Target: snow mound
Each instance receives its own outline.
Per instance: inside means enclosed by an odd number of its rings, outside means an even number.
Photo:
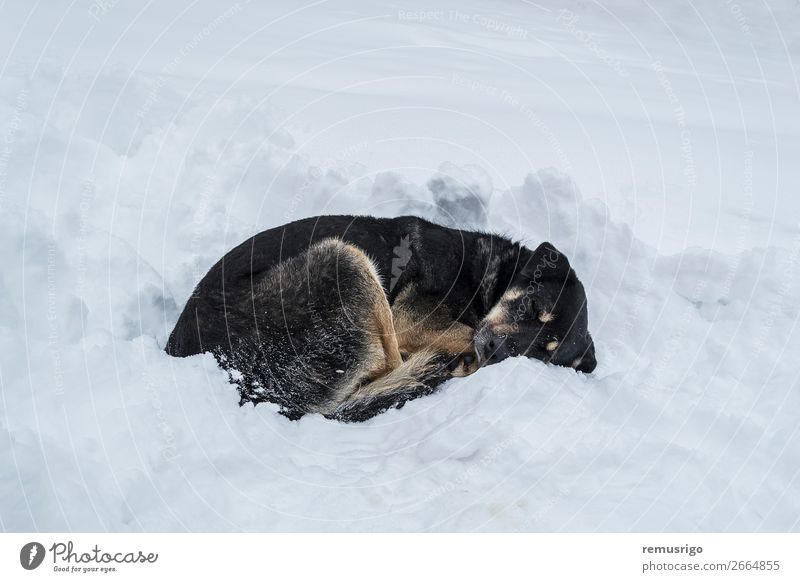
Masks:
[[[800,406],[795,357],[800,348],[797,261],[800,248],[753,248],[727,255],[696,249],[665,257],[635,237],[628,225],[616,223],[601,202],[583,197],[569,176],[549,168],[530,173],[518,186],[498,190],[478,167],[444,163],[423,188],[390,170],[371,175],[356,167],[325,170],[294,150],[295,140],[264,104],[243,98],[172,98],[166,89],[151,103],[147,124],[96,124],[89,108],[114,108],[106,100],[86,106],[91,81],[67,76],[68,90],[59,90],[59,75],[4,80],[0,96],[4,112],[0,135],[13,135],[13,158],[4,164],[0,243],[4,266],[0,276],[0,526],[6,530],[111,531],[348,530],[459,531],[796,530],[800,506],[796,483],[800,452],[796,413]],[[506,232],[535,245],[547,238],[567,254],[586,287],[599,367],[591,377],[518,357],[448,384],[441,391],[358,425],[344,425],[313,416],[290,422],[269,405],[238,407],[236,391],[209,355],[172,359],[161,348],[194,284],[218,257],[252,233],[298,218],[321,213],[397,214],[401,211]],[[133,99],[116,107],[143,106],[153,86],[110,70],[98,78],[105,90]]]
[[[461,228],[485,228],[487,224],[487,216],[490,199],[493,189],[491,177],[480,167],[473,165],[459,167],[451,163],[447,162],[440,166],[439,171],[428,181],[428,187],[432,194],[437,208],[436,217],[437,222],[449,226]]]

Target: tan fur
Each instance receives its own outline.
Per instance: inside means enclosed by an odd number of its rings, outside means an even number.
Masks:
[[[501,324],[501,325],[492,326],[491,330],[494,335],[500,336],[504,336],[512,334],[519,330],[517,324]]]
[[[388,372],[400,365],[402,361],[394,324],[392,312],[381,283],[378,269],[365,253],[353,245],[347,244],[347,251],[367,275],[370,291],[369,295],[372,300],[372,318],[368,325],[368,331],[380,344],[384,357],[382,362],[379,357],[369,366],[377,372],[384,371]]]
[[[370,318],[363,325],[374,340],[368,347],[366,355],[338,389],[336,397],[316,412],[333,415],[337,408],[357,400],[372,398],[421,384],[419,379],[432,371],[435,356],[442,354],[453,356],[474,355],[473,338],[474,330],[463,324],[456,322],[443,306],[421,304],[412,287],[406,288],[394,305],[390,306],[380,280],[380,273],[367,255],[356,246],[331,238],[316,243],[321,247],[335,246],[338,261],[352,261],[364,278],[363,285],[358,285],[369,305]],[[452,376],[465,376],[477,370],[478,364],[476,358],[470,366],[463,364],[452,372]]]
[[[483,322],[488,325],[493,327],[501,325],[509,319],[507,306],[504,302],[500,301],[491,309],[484,319]]]
[[[358,364],[358,368],[353,377],[353,381],[360,382],[365,379],[373,379],[392,370],[402,362],[393,323],[391,310],[380,280],[380,274],[374,263],[359,247],[332,237],[321,240],[311,247],[312,250],[334,250],[338,261],[347,261],[362,275],[362,281],[355,286],[364,294],[370,316],[367,321],[353,321],[360,326],[364,325],[369,337],[373,340],[364,359]],[[341,289],[337,292],[343,293],[351,290]]]
[[[501,301],[513,301],[519,299],[525,295],[525,293],[522,289],[518,288],[512,288],[502,295]]]
[[[546,311],[542,311],[539,315],[538,319],[539,319],[540,322],[545,323],[552,322],[555,318],[554,314],[551,312]]]
[[[361,399],[368,399],[394,392],[401,388],[405,389],[416,386],[422,386],[419,379],[432,371],[433,362],[436,352],[429,350],[425,350],[412,354],[406,361],[388,373],[367,384],[361,386],[352,391],[346,398],[345,403]]]
[[[444,305],[426,301],[417,295],[415,286],[410,285],[397,297],[392,308],[395,330],[399,347],[402,353],[411,354],[426,350],[432,350],[452,357],[475,356],[473,343],[474,331],[471,327],[456,321]],[[461,364],[453,372],[453,376],[467,376],[478,369],[478,360],[476,356],[470,365]]]
[[[546,347],[547,351],[551,351],[551,352],[556,350],[560,342],[556,341],[551,341],[547,343],[545,347]]]
[[[518,288],[514,288],[505,292],[500,299],[485,317],[483,321],[494,328],[498,328],[507,325],[506,322],[510,319],[509,315],[510,313],[509,304],[514,301],[519,299],[524,295],[524,291]]]

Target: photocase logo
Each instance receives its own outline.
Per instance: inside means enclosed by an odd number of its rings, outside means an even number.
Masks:
[[[55,572],[80,572],[84,573],[93,572],[106,573],[119,571],[120,565],[128,566],[134,564],[155,564],[159,557],[159,553],[138,551],[105,551],[97,544],[87,549],[77,549],[71,540],[65,542],[55,542],[47,551],[41,543],[35,542],[29,542],[20,549],[20,565],[27,570],[34,570],[42,564],[48,552],[52,558],[53,567]]]
[[[45,549],[43,545],[37,542],[29,542],[23,546],[20,552],[20,562],[23,568],[27,570],[33,570],[40,566],[45,557]]]
[[[391,278],[389,290],[392,291],[394,287],[397,283],[405,268],[411,258],[412,254],[410,246],[410,235],[402,237],[399,245],[393,248],[394,256],[391,263],[392,278]]]

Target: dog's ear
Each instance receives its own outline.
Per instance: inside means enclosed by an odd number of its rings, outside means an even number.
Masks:
[[[567,257],[562,253],[550,242],[543,242],[533,251],[523,270],[527,274],[536,273],[540,277],[555,277],[567,275],[571,270]]]
[[[535,249],[534,254],[538,255],[551,254],[558,255],[565,260],[566,258],[551,242],[546,241],[542,243]]]
[[[552,249],[557,251],[556,247],[551,243],[548,241],[544,241],[537,247],[535,252],[543,251]]]

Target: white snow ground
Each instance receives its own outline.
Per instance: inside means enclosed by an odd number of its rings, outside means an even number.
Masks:
[[[253,530],[556,531],[787,531],[800,529],[800,389],[798,309],[800,286],[800,89],[796,72],[800,50],[800,5],[794,0],[651,3],[616,0],[576,3],[565,13],[557,2],[364,2],[268,3],[76,1],[69,3],[17,1],[0,5],[0,530],[223,531]],[[161,348],[193,285],[219,256],[252,233],[307,215],[343,212],[389,215],[405,212],[481,225],[537,243],[547,238],[568,254],[587,288],[599,366],[591,377],[520,358],[504,362],[361,425],[344,425],[311,416],[290,423],[268,405],[239,408],[237,394],[209,355],[173,360]],[[446,216],[443,203],[476,194],[488,202],[488,215]]]

